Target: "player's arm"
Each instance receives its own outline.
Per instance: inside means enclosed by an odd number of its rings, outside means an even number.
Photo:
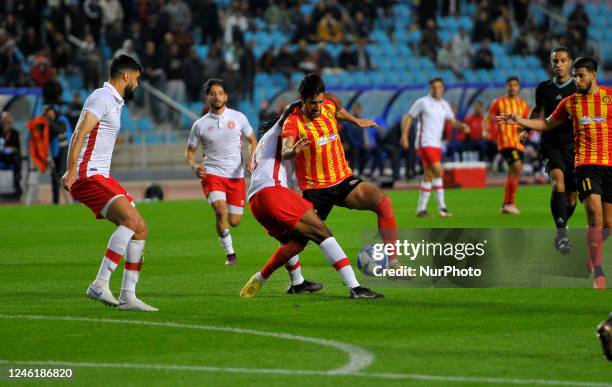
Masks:
[[[311,142],[305,138],[301,138],[296,142],[294,136],[289,136],[283,139],[281,154],[283,159],[290,160],[294,158],[306,148]]]
[[[465,123],[456,119],[452,119],[454,120],[451,120],[453,127],[459,129],[464,129],[462,130],[466,133],[469,133],[470,131],[470,127]]]
[[[95,115],[88,111],[84,111],[83,117],[72,136],[69,147],[66,171],[62,178],[62,186],[68,191],[70,191],[72,186],[77,179],[77,160],[83,146],[85,137],[95,128],[99,121],[99,120]]]
[[[338,119],[350,122],[362,128],[373,127],[379,127],[373,120],[364,118],[358,118],[353,115],[346,110],[342,105],[341,101],[337,95],[333,93],[327,92],[325,94],[325,98],[333,101],[336,106],[336,116]]]
[[[344,108],[342,107],[337,111],[336,116],[338,119],[350,122],[356,125],[361,128],[373,127],[377,128],[378,126],[373,120],[365,118],[357,118],[350,113]]]
[[[534,130],[543,131],[543,132],[552,130],[564,122],[558,120],[552,115],[545,119],[543,118],[530,119],[521,117],[519,114],[515,113],[508,114],[504,113],[499,116],[495,116],[498,123],[503,123],[513,125],[520,125],[526,128],[529,128]]]
[[[295,138],[299,136],[294,123],[291,123],[292,127],[285,130],[285,121],[296,107],[302,107],[302,101],[296,101],[286,107],[279,121],[279,125],[283,126],[283,137],[281,153],[282,158],[288,160],[295,158],[300,153],[311,143],[305,138],[301,138],[296,143]]]
[[[201,163],[197,163],[196,158],[196,154],[197,146],[195,147],[190,144],[188,144],[185,151],[185,159],[187,163],[197,176],[201,178],[205,178],[206,172],[205,167]]]
[[[251,170],[252,157],[256,150],[257,144],[257,140],[256,136],[252,133],[251,135],[247,136],[248,146],[247,168],[247,170]]]
[[[409,146],[409,135],[412,124],[414,119],[412,115],[408,114],[406,114],[402,117],[401,126],[401,131],[400,144],[403,149],[408,150]]]

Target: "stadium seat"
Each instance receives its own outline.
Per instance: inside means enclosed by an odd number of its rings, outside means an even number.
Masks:
[[[153,130],[153,126],[151,121],[149,118],[143,117],[144,118],[139,118],[136,122],[136,126],[137,130],[142,131],[144,132]]]

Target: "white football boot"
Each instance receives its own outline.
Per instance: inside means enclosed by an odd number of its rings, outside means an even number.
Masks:
[[[158,309],[145,303],[139,299],[135,295],[127,296],[121,295],[119,301],[118,310],[134,311],[155,312],[159,310]]]
[[[89,287],[86,292],[87,297],[91,299],[99,301],[109,306],[116,307],[119,305],[119,301],[115,298],[110,290],[108,286],[96,287],[93,282]]]

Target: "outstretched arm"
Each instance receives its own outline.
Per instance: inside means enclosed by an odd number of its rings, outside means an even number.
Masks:
[[[545,119],[541,118],[533,119],[524,118],[519,115],[520,114],[514,113],[509,114],[503,113],[496,117],[498,124],[502,123],[514,125],[518,125],[535,130],[542,131],[550,131],[562,123],[561,121],[557,121],[551,116]]]

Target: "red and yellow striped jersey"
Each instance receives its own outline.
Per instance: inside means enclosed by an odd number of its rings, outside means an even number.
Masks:
[[[310,141],[309,146],[295,158],[295,166],[298,183],[302,190],[311,189],[318,189],[328,187],[338,183],[352,175],[352,171],[346,160],[344,151],[338,131],[338,124],[336,116],[337,106],[332,99],[326,98],[323,103],[320,115],[312,120],[306,118],[298,107],[293,113],[284,121],[282,138],[292,137],[297,141],[301,138],[305,138]]]
[[[562,100],[550,117],[554,120],[560,122],[572,119],[573,123],[573,131],[575,142],[575,163],[576,167],[583,165],[595,165],[612,166],[612,162],[610,158],[610,145],[612,141],[612,131],[609,130],[612,117],[612,89],[600,86],[598,91],[592,95],[587,95],[576,93]]]
[[[504,113],[507,114],[516,113],[525,118],[528,118],[529,112],[529,106],[525,100],[519,97],[509,97],[505,96],[495,99],[491,104],[489,110],[489,117],[493,118]],[[518,138],[519,134],[522,129],[521,125],[499,124],[498,127],[497,141],[499,150],[510,148],[513,148],[522,151],[525,147],[519,142]]]

